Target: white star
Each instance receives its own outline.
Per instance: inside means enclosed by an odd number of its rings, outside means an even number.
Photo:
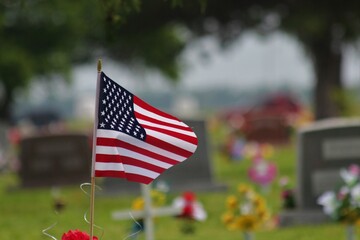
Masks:
[[[105,94],[107,92],[106,88],[104,88],[103,91]]]
[[[102,103],[105,104],[106,104],[106,100],[102,100]]]
[[[102,110],[101,115],[104,116],[105,114],[104,110],[103,112]]]
[[[104,122],[103,124],[102,122],[100,125],[101,128],[104,128],[105,126]]]
[[[142,138],[144,138],[144,135],[142,134],[139,136]]]

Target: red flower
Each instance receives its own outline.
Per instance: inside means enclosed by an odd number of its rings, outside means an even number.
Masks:
[[[66,233],[63,234],[61,240],[89,240],[90,236],[85,232],[82,232],[76,229],[77,230],[70,230]],[[94,236],[93,239],[94,240],[98,240],[98,238]]]

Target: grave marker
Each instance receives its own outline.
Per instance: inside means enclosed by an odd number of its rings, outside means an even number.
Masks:
[[[283,213],[281,219],[282,224],[288,225],[298,223],[302,223],[323,222],[329,218],[322,213],[321,206],[317,204],[317,198],[326,191],[331,191],[337,186],[343,182],[339,173],[340,169],[345,168],[352,164],[360,164],[360,119],[331,119],[327,120],[319,121],[311,125],[300,129],[298,133],[297,180],[296,190],[295,194],[296,198],[296,210]]]
[[[159,208],[152,208],[152,203],[150,193],[150,189],[149,185],[141,184],[142,195],[144,199],[144,211],[135,211],[131,210],[121,211],[114,211],[112,214],[112,218],[116,220],[127,220],[133,218],[137,219],[141,218],[144,219],[145,227],[145,240],[154,240],[154,227],[153,218],[160,216],[175,216],[181,213],[182,209],[180,208],[176,208],[171,206]],[[130,211],[132,215],[131,218]]]
[[[20,143],[20,161],[21,167],[20,171],[21,185],[23,187],[49,187],[81,183],[84,182],[89,181],[91,164],[91,153],[88,136],[81,134],[72,134],[53,134],[32,136],[22,139]]]

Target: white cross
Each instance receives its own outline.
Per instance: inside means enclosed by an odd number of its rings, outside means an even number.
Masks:
[[[157,216],[174,216],[178,215],[182,212],[182,208],[177,208],[170,206],[159,208],[152,208],[152,205],[149,185],[141,184],[141,189],[142,195],[144,199],[144,210],[138,211],[126,210],[128,211],[114,211],[112,214],[112,218],[116,220],[125,220],[130,219],[129,211],[135,219],[140,218],[144,219],[145,233],[145,240],[154,240],[154,229],[153,218]]]

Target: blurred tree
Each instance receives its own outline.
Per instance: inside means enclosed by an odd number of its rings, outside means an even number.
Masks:
[[[88,25],[87,22],[96,23],[95,19],[101,16],[94,10],[89,1],[69,1],[55,0],[49,1],[33,0],[29,1],[13,0],[5,0],[0,2],[0,50],[1,54],[0,59],[0,87],[2,90],[0,105],[0,120],[4,121],[8,121],[10,116],[10,108],[17,90],[26,88],[34,77],[41,78],[45,80],[56,74],[61,74],[65,79],[69,80],[69,72],[71,68],[71,63],[85,60],[90,54],[88,50],[90,45],[82,40],[91,37],[96,29],[95,25]]]
[[[294,37],[301,43],[312,62],[315,75],[314,106],[316,119],[338,116],[345,110],[344,101],[338,97],[343,95],[342,67],[343,61],[343,51],[346,44],[353,43],[359,39],[360,33],[360,2],[355,0],[350,1],[330,0],[325,3],[317,1],[305,0],[245,0],[241,1],[227,0],[218,1],[214,0],[192,1],[179,0],[175,1],[154,0],[142,2],[141,11],[128,17],[128,27],[122,29],[122,34],[126,36],[132,31],[138,31],[145,28],[149,29],[169,23],[185,26],[192,32],[193,36],[201,36],[205,34],[212,34],[218,37],[222,45],[226,46],[241,35],[246,29],[258,30],[262,35],[276,30],[280,30],[289,34]],[[201,14],[198,13],[201,8]]]
[[[339,115],[345,101],[338,100],[343,87],[341,69],[344,44],[356,41],[360,33],[360,2],[354,0],[344,3],[338,0],[330,0],[325,4],[308,0],[221,0],[199,0],[195,1],[177,0],[154,0],[150,1],[134,0],[54,0],[50,1],[38,0],[3,0],[0,4],[0,83],[3,94],[0,104],[0,119],[5,120],[9,117],[11,103],[16,90],[26,87],[34,77],[45,76],[44,80],[55,74],[61,73],[67,80],[72,64],[85,61],[101,53],[123,62],[158,69],[170,79],[176,80],[179,74],[179,64],[177,60],[186,43],[196,37],[211,34],[218,37],[222,45],[226,46],[241,35],[246,29],[255,29],[264,34],[280,29],[297,38],[303,45],[313,62],[316,79],[315,90],[315,110],[317,119],[325,118]]]
[[[126,25],[128,16],[138,13],[141,5],[140,0],[53,0],[49,1],[39,0],[2,0],[0,4],[0,101],[0,121],[10,121],[11,105],[18,90],[27,88],[32,80],[48,80],[55,75],[61,75],[64,80],[70,80],[70,72],[73,65],[87,61],[100,55],[108,55],[127,64],[145,65],[159,70],[171,79],[176,79],[179,73],[176,59],[185,44],[178,36],[173,27],[166,23],[151,29],[142,28],[133,30],[126,35],[121,35],[121,28]]]

